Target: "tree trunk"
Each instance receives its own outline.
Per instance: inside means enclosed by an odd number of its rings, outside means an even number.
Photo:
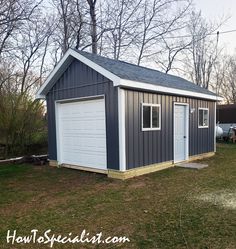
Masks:
[[[92,53],[97,54],[97,27],[96,12],[95,8],[96,2],[96,0],[87,0],[87,1],[89,5],[90,11],[91,27],[91,32],[92,48]]]

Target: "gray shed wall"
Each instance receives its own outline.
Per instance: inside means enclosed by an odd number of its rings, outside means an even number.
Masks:
[[[131,169],[136,167],[173,160],[173,110],[174,102],[188,103],[190,108],[195,108],[195,113],[190,114],[189,127],[189,156],[210,152],[214,151],[215,102],[185,97],[179,97],[153,93],[143,92],[132,90],[125,90],[126,108],[126,119],[125,123],[126,127],[126,153],[127,169]],[[141,102],[148,103],[161,104],[161,131],[141,131]],[[209,128],[199,129],[198,126],[198,107],[204,107],[209,108]]]
[[[47,102],[48,124],[48,133],[49,155],[49,159],[53,160],[57,160],[56,135],[55,110],[55,101],[60,100],[74,98],[85,97],[105,94],[106,122],[107,146],[107,164],[108,168],[115,169],[119,169],[119,152],[118,123],[118,97],[117,88],[114,88],[112,82],[97,72],[86,65],[77,60],[73,60],[73,61],[67,69],[55,84],[49,92],[46,97]]]

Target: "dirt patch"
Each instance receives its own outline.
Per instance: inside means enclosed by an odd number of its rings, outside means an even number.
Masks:
[[[16,216],[22,216],[27,214],[31,211],[33,210],[37,210],[40,205],[41,208],[39,209],[43,210],[47,210],[45,209],[56,207],[64,203],[69,199],[64,196],[58,196],[56,197],[46,192],[44,193],[38,193],[34,196],[29,199],[29,200],[16,203],[17,202],[15,202],[11,204],[6,204],[2,206],[1,207],[0,212],[0,216],[6,216],[10,217],[13,212]]]
[[[129,185],[129,188],[134,189],[142,188],[146,186],[146,183],[141,181],[136,181],[138,182],[134,182]]]

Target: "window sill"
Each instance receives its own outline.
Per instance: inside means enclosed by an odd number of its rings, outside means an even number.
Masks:
[[[161,130],[161,128],[142,128],[142,131],[156,131]]]
[[[202,129],[207,128],[209,128],[209,126],[198,126],[198,128]]]

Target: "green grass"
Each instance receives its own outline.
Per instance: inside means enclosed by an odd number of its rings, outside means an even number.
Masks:
[[[205,160],[209,167],[198,171],[188,169],[174,168],[124,181],[113,180],[99,174],[82,172],[63,168],[59,169],[46,166],[18,165],[4,165],[0,167],[0,248],[49,248],[48,246],[35,244],[25,245],[20,244],[12,246],[6,243],[6,234],[8,229],[15,230],[22,235],[28,235],[31,229],[38,229],[41,233],[50,228],[54,233],[66,235],[70,232],[77,235],[84,229],[93,234],[102,231],[105,236],[127,236],[132,241],[123,245],[100,245],[96,248],[142,248],[178,249],[182,248],[201,249],[236,249],[236,243],[236,151],[236,145],[230,144],[219,144],[216,156]],[[94,245],[86,245],[56,244],[53,248],[94,248]],[[226,193],[230,195],[224,201],[231,201],[227,207],[217,199],[220,193]],[[216,201],[205,201],[198,198],[199,196],[212,194],[216,197]]]

